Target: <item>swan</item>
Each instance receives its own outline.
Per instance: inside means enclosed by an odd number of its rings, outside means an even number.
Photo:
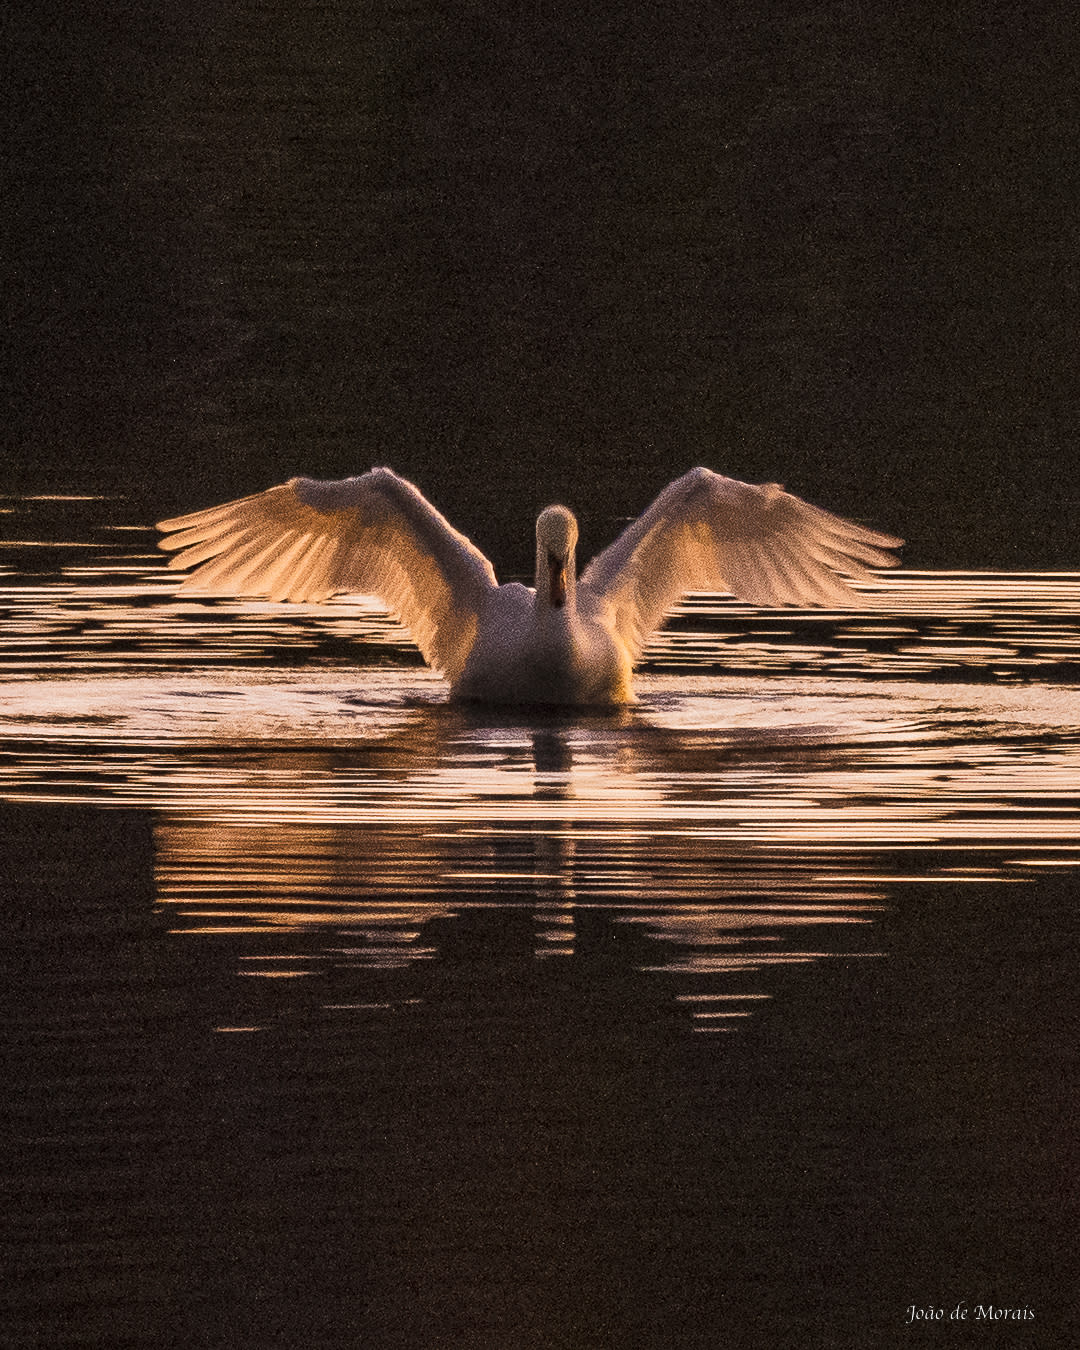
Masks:
[[[633,702],[632,670],[666,611],[688,590],[727,591],[756,606],[851,606],[859,600],[845,578],[867,579],[871,567],[895,566],[900,540],[842,519],[787,493],[778,484],[750,485],[698,466],[668,485],[647,510],[576,575],[577,522],[566,506],[549,506],[536,520],[535,589],[516,582],[499,585],[490,561],[428,502],[419,489],[385,467],[336,482],[298,477],[257,494],[159,523],[160,547],[173,552],[169,568],[191,570],[180,591],[319,603],[337,593],[373,593],[406,625],[428,664],[450,682],[451,699],[500,703],[610,706]]]

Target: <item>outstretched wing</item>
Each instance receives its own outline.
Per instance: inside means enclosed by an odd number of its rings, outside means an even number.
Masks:
[[[161,548],[176,551],[169,568],[195,568],[180,590],[202,594],[262,596],[276,600],[321,601],[338,592],[375,594],[406,625],[427,661],[453,681],[460,673],[474,641],[478,612],[486,594],[497,584],[490,562],[425,499],[417,488],[383,467],[338,482],[297,478],[256,495],[159,523]]]
[[[903,541],[841,519],[788,494],[778,484],[749,485],[697,467],[669,485],[643,515],[588,565],[581,578],[581,590],[591,592],[590,600],[606,609],[635,661],[665,613],[684,593],[694,590],[727,590],[739,598],[759,606],[850,606],[858,601],[841,575],[866,580],[869,567],[894,566],[897,560],[890,551]]]

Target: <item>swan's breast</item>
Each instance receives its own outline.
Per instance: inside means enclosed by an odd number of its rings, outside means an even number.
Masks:
[[[462,674],[452,691],[455,698],[505,703],[529,703],[613,705],[632,701],[630,660],[613,634],[593,620],[576,615],[569,607],[555,611],[537,605],[534,591],[515,582],[498,588],[488,598],[478,620],[477,637]]]

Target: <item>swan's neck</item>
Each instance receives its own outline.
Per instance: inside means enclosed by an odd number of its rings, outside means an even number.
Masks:
[[[576,564],[574,548],[570,548],[562,555],[552,552],[543,542],[538,542],[536,556],[536,602],[539,613],[565,614],[568,618],[575,612],[576,590]]]

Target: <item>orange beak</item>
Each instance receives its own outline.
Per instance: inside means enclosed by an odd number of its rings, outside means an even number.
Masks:
[[[565,561],[557,557],[549,552],[548,557],[550,580],[550,603],[555,608],[562,608],[565,603],[566,593]]]

